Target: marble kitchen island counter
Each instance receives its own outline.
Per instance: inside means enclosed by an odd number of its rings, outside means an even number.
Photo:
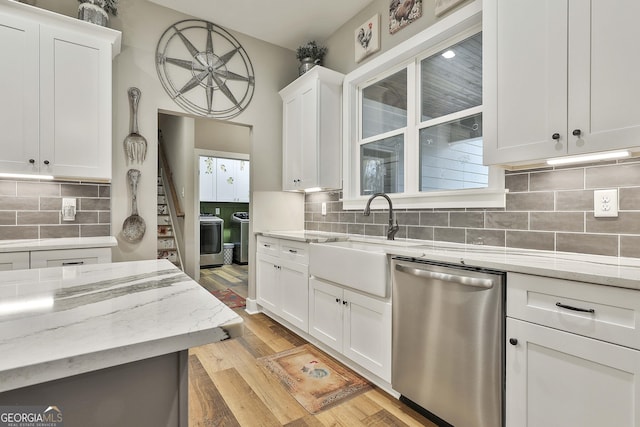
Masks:
[[[187,425],[187,349],[242,334],[242,319],[203,288],[166,260],[141,261],[0,272],[0,405],[58,405],[63,408],[66,427],[76,425]],[[93,411],[104,402],[110,402],[111,408],[97,420]],[[142,413],[145,407],[153,408],[154,414]],[[103,419],[125,414],[126,418]]]

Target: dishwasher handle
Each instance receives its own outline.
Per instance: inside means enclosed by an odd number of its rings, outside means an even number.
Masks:
[[[494,279],[486,278],[478,278],[439,272],[421,269],[400,264],[396,264],[395,269],[400,272],[423,278],[433,279],[452,282],[467,286],[489,289],[493,287],[495,282]]]

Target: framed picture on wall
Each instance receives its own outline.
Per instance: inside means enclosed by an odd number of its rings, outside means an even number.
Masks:
[[[422,16],[422,0],[390,0],[389,13],[389,30],[390,34],[393,34],[411,23]]]
[[[354,33],[355,41],[355,61],[359,62],[371,54],[380,50],[380,15],[376,14],[357,28]]]
[[[465,1],[466,0],[436,0],[435,11],[435,16],[439,16],[446,12],[455,6]]]

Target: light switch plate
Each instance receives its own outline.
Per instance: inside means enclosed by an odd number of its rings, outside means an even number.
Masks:
[[[62,205],[62,221],[74,221],[76,214],[76,198],[63,198]]]
[[[327,209],[326,202],[322,202],[321,207],[321,214],[324,216],[326,216],[327,212]]]
[[[618,217],[618,189],[609,189],[605,190],[594,190],[594,217]]]

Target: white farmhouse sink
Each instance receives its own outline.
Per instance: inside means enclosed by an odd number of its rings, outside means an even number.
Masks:
[[[349,241],[340,241],[342,242],[311,243],[309,251],[309,272],[313,276],[367,293],[382,297],[388,297],[389,289],[389,271],[387,257],[384,244]]]

